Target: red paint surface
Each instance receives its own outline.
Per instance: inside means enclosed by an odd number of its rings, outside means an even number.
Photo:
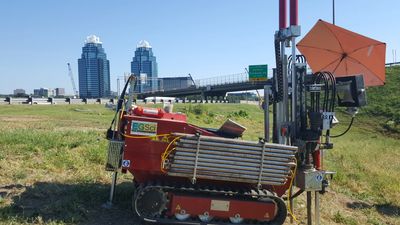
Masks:
[[[285,29],[287,26],[287,0],[280,0],[279,3],[279,29]]]
[[[146,138],[135,138],[125,137],[125,144],[123,159],[131,161],[129,168],[124,168],[134,175],[136,181],[141,182],[145,182],[153,179],[166,178],[165,174],[161,171],[161,157],[168,145],[175,137],[168,137],[158,136],[160,137]],[[187,133],[191,134],[200,133],[201,135],[214,136],[214,134],[196,126],[186,123],[186,117],[184,114],[164,113],[162,118],[157,118],[129,115],[125,115],[124,118],[126,122],[125,130],[125,134],[138,137],[139,135],[131,134],[131,126],[132,120],[157,123],[157,135],[176,133]],[[169,179],[173,179],[170,176]]]
[[[162,181],[160,180],[188,183],[191,182],[185,178],[167,176],[164,172],[161,171],[161,157],[168,145],[175,137],[171,136],[167,137],[159,136],[160,137],[146,138],[125,138],[125,144],[123,156],[123,160],[130,160],[130,166],[121,168],[125,171],[129,171],[133,175],[136,182],[141,183],[156,180]],[[187,123],[185,114],[174,113],[164,113],[162,118],[147,117],[134,115],[124,115],[122,123],[125,123],[125,134],[131,136],[140,136],[131,133],[131,126],[132,120],[157,123],[157,135],[165,134],[178,133],[196,134],[197,133],[208,136],[216,136],[216,135],[202,128]],[[218,181],[203,179],[198,179],[197,182],[200,185],[216,185],[216,186],[229,184],[232,187],[243,188],[241,187],[249,188],[253,185],[247,183],[231,182]],[[285,193],[289,186],[289,179],[283,186],[265,186],[263,187],[281,196]]]
[[[208,212],[210,216],[217,218],[226,218],[233,217],[237,214],[239,214],[241,218],[248,219],[254,219],[260,221],[269,221],[273,219],[276,215],[277,208],[274,202],[263,202],[247,200],[239,200],[226,198],[226,199],[217,198],[213,198],[206,196],[203,197],[172,194],[170,204],[169,210],[169,215],[173,215],[180,212],[181,210],[185,210],[186,214],[189,214],[194,217],[204,214],[206,212]],[[229,207],[228,211],[215,210],[211,210],[211,204],[212,200],[229,201]]]
[[[321,170],[322,169],[321,166],[321,150],[318,150],[314,152],[313,155],[314,165],[317,170]]]
[[[294,25],[294,26],[298,25],[298,0],[290,0],[290,25]]]

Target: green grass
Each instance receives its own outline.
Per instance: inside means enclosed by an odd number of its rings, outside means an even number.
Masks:
[[[107,199],[110,180],[110,173],[104,171],[107,145],[105,133],[115,113],[101,105],[1,105],[0,110],[0,224],[97,224],[104,221],[121,224],[129,224],[132,219],[130,211],[131,175],[120,176],[117,192],[117,204],[114,210],[104,210],[100,206]],[[331,187],[339,196],[328,194],[323,201],[324,224],[400,224],[400,144],[398,130],[398,114],[400,110],[399,90],[396,86],[399,82],[399,68],[392,68],[388,76],[388,84],[384,87],[368,89],[369,106],[362,109],[351,130],[347,135],[333,140],[334,148],[326,153],[325,165],[327,169],[337,171]],[[244,135],[244,139],[256,140],[263,135],[263,112],[257,106],[242,104],[176,104],[173,110],[186,113],[190,122],[200,126],[218,128],[228,117],[249,128]],[[339,112],[340,125],[331,132],[335,134],[345,130],[350,119]],[[304,218],[304,213],[300,212],[300,218]],[[300,198],[298,204],[303,204]]]
[[[386,131],[393,132],[400,134],[400,98],[399,96],[400,92],[399,88],[400,80],[400,66],[396,66],[387,69],[386,83],[384,87],[372,87],[367,89],[367,93],[368,105],[361,110],[361,115],[364,120],[373,120],[376,125],[380,128]]]

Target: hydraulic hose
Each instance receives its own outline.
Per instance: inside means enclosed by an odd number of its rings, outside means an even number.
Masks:
[[[351,120],[347,129],[342,133],[338,135],[333,135],[329,137],[334,138],[335,138],[345,135],[350,129],[351,128],[354,121],[354,117],[355,119],[354,115]]]

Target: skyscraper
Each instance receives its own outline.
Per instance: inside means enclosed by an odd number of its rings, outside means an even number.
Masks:
[[[136,91],[141,92],[154,91],[158,89],[158,70],[157,65],[156,58],[153,54],[152,49],[148,41],[143,40],[138,43],[135,54],[131,63],[131,73],[133,73],[139,81],[137,87]]]
[[[110,73],[109,60],[107,60],[106,54],[98,37],[94,35],[89,35],[86,39],[84,47],[82,48],[82,52],[81,57],[78,61],[79,83],[79,91],[80,97],[85,98],[95,98],[106,97],[110,96]]]

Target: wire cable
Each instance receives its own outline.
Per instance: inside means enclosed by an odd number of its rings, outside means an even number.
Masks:
[[[291,209],[290,198],[291,200],[291,194],[292,194],[291,192],[293,184],[294,179],[297,171],[297,160],[298,159],[294,158],[295,162],[295,167],[293,172],[292,173],[292,178],[290,182],[288,195],[287,201],[288,203],[288,211],[290,215],[294,220],[294,222],[295,220],[298,224],[299,222],[293,213]]]
[[[349,124],[349,125],[346,130],[342,133],[338,135],[333,135],[329,137],[334,138],[340,137],[347,133],[350,129],[351,128],[354,121],[355,116],[353,116]]]

